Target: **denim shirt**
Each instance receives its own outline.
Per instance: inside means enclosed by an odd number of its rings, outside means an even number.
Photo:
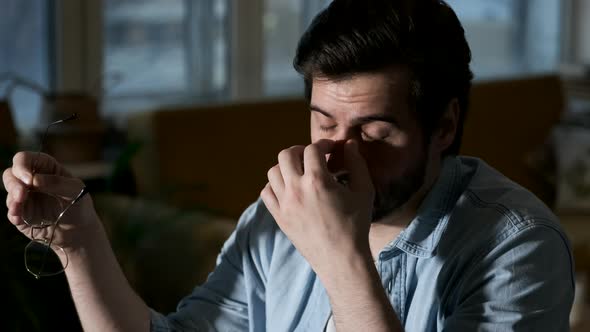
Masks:
[[[574,295],[573,258],[568,240],[551,211],[532,194],[499,173],[479,159],[464,157],[446,157],[437,182],[422,203],[415,218],[404,231],[380,252],[376,266],[387,296],[405,331],[569,331],[568,318]],[[244,212],[236,229],[224,245],[217,261],[217,265],[206,281],[180,302],[176,312],[166,316],[151,310],[151,331],[323,331],[331,311],[329,299],[323,286],[310,266],[281,231],[262,202],[258,200]]]

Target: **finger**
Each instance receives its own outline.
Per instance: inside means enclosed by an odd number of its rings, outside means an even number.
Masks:
[[[8,212],[12,215],[16,215],[16,213],[14,213],[16,205],[16,204],[12,195],[7,195],[6,201],[6,205],[8,209]]]
[[[9,210],[8,211],[8,216],[10,217],[14,217],[21,218],[23,214],[23,204],[21,203],[10,202],[11,206]]]
[[[274,217],[278,216],[278,212],[280,208],[279,202],[276,196],[269,183],[267,183],[263,189],[260,195],[265,205],[269,211],[273,216]]]
[[[30,159],[28,158],[28,152],[18,152],[13,158],[13,165],[10,169],[11,175],[16,177],[25,184],[28,185],[32,183],[31,162],[26,160]],[[3,174],[6,175],[6,172]]]
[[[6,204],[8,208],[8,214],[7,212],[8,219],[12,219],[15,221],[12,223],[17,222],[15,225],[22,223],[21,217],[23,204],[21,203],[15,202],[14,198],[10,195],[7,195]]]
[[[34,170],[36,174],[53,174],[65,176],[71,176],[54,158],[44,153],[32,152],[18,152],[13,158],[13,174],[27,185],[31,185],[32,176]]]
[[[315,143],[309,145],[305,148],[304,153],[304,170],[306,174],[319,174],[326,177],[329,173],[327,165],[326,156],[335,147],[335,142],[330,140],[320,140]]]
[[[5,190],[8,191],[8,183],[10,179],[11,181],[14,176],[12,173],[12,168],[8,168],[4,170],[2,176],[3,185]]]
[[[285,186],[283,177],[279,166],[277,165],[276,165],[270,169],[267,174],[270,186],[278,200],[280,201],[284,191]]]
[[[278,158],[280,170],[284,180],[287,184],[292,179],[297,179],[303,175],[303,154],[305,147],[303,146],[294,146],[284,150],[279,153]]]
[[[358,147],[358,142],[351,139],[346,142],[344,148],[344,161],[345,167],[349,172],[349,187],[354,190],[364,190],[372,188],[372,182],[368,168],[368,167],[364,158],[360,153]]]
[[[84,183],[80,180],[76,178],[67,177],[56,175],[40,174],[36,174],[33,183],[33,189],[41,191],[60,197],[71,199],[75,198],[80,192],[84,186]]]
[[[18,226],[23,225],[25,224],[21,217],[10,214],[10,211],[7,216],[7,217],[11,224],[15,225],[13,226]]]
[[[7,192],[8,192],[8,196],[12,196],[13,199],[18,202],[22,202],[26,199],[27,193],[27,189],[24,183],[14,176],[11,169],[6,169],[3,174],[3,180],[4,186]]]

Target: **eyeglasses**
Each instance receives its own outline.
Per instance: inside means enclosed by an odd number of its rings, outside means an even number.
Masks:
[[[24,258],[26,270],[38,279],[43,276],[49,276],[56,275],[63,272],[67,266],[68,262],[68,257],[66,251],[60,246],[53,244],[55,230],[59,225],[61,219],[69,209],[88,193],[87,189],[84,186],[74,199],[63,197],[50,193],[34,189],[29,189],[27,197],[23,205],[23,212],[22,219],[31,229],[30,242],[25,248]],[[32,172],[33,178],[36,173],[40,155],[44,147],[45,140],[50,128],[55,125],[76,119],[77,115],[73,114],[67,118],[56,121],[48,125],[42,137],[40,148],[36,155],[33,163]]]

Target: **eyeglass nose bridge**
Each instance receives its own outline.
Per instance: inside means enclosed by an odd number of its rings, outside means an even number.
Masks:
[[[55,221],[49,222],[44,221],[46,220],[42,220],[40,224],[32,224],[28,225],[32,228],[37,229],[44,229],[49,227],[55,225]]]
[[[43,230],[48,229],[53,226],[57,226],[55,222],[51,222],[53,223],[40,224],[32,225],[29,226],[31,230],[30,234],[30,238],[34,240],[41,240],[48,241],[46,237],[38,238],[40,237],[35,236],[35,231],[39,231]]]
[[[39,230],[43,229],[56,225],[57,220],[59,220],[59,218],[58,218],[54,221],[41,220],[41,222],[39,223],[33,223],[29,221],[24,218],[22,218],[23,222],[28,226],[32,229],[31,230],[35,229]],[[61,218],[61,213],[60,216]]]

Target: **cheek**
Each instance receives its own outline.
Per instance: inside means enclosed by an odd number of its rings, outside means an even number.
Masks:
[[[412,157],[408,148],[401,148],[384,144],[369,144],[363,144],[362,153],[366,161],[374,183],[387,183],[394,179],[398,179],[404,175],[407,169],[412,163]]]

